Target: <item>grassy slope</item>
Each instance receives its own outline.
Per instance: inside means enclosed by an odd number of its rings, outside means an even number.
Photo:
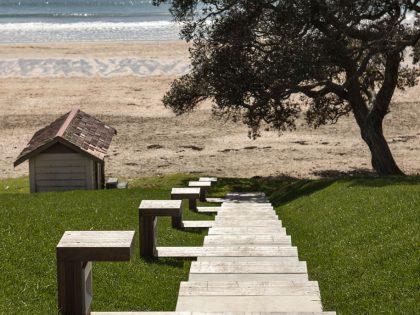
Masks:
[[[319,280],[323,303],[326,310],[337,310],[339,314],[419,314],[420,256],[418,245],[420,241],[420,177],[403,179],[361,179],[308,181],[291,179],[276,181],[268,179],[226,179],[219,182],[215,195],[221,195],[232,190],[263,190],[269,195],[300,254],[300,259],[307,261],[311,279]],[[166,177],[142,179],[132,183],[138,188],[114,191],[88,191],[59,193],[27,194],[27,179],[0,181],[0,239],[1,274],[0,282],[0,313],[37,314],[50,314],[54,310],[56,293],[54,248],[64,230],[77,229],[137,229],[137,208],[141,199],[168,198],[170,186],[184,184],[188,176],[177,175]],[[129,263],[96,263],[94,267],[94,310],[174,310],[179,282],[188,276],[189,262],[168,259],[150,262],[139,259],[137,245],[134,259]],[[205,232],[182,232],[171,229],[169,219],[161,219],[159,223],[159,243],[163,245],[194,245],[201,244]],[[206,217],[189,213],[192,218]]]
[[[355,180],[353,181],[339,181],[324,189],[279,207],[278,211],[294,243],[299,249],[301,259],[307,261],[310,277],[319,281],[324,307],[328,310],[338,310],[343,314],[420,314],[420,257],[419,253],[420,237],[420,196],[419,181],[407,182],[401,181],[389,182],[378,180]]]
[[[234,179],[224,180],[224,185],[220,192],[229,190],[263,190],[268,194],[292,239],[293,244],[298,247],[300,260],[307,260],[310,279],[319,281],[324,309],[335,310],[340,314],[420,314],[420,177],[402,178],[367,178],[339,180],[319,180],[315,181],[288,179],[278,181],[266,179],[238,180]]]
[[[60,193],[27,194],[27,179],[7,180],[0,181],[0,240],[0,314],[54,314],[56,307],[56,278],[55,247],[65,230],[138,230],[138,206],[141,199],[166,199],[170,198],[169,187],[173,184],[181,185],[187,176],[171,176],[160,182],[161,188],[136,188],[125,190],[93,191],[79,191]],[[93,272],[94,280],[93,310],[173,310],[176,304],[179,282],[187,279],[190,262],[172,259],[161,259],[157,262],[139,259],[138,242],[136,238],[135,254],[131,262],[95,263]],[[159,236],[158,245],[201,245],[206,232],[184,232],[171,229],[169,218],[159,218],[158,223]],[[192,219],[209,218],[209,216],[195,214],[188,212],[186,216]],[[144,184],[149,187],[149,179],[145,179]]]

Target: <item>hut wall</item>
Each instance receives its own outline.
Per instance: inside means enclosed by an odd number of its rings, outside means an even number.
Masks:
[[[94,161],[81,154],[73,152],[57,153],[59,152],[44,152],[39,154],[30,160],[30,174],[31,192],[58,191],[85,189],[96,189],[94,173]]]

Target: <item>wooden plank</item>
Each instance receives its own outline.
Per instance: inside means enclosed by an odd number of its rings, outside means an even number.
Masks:
[[[191,187],[209,188],[210,188],[212,183],[208,181],[207,182],[203,181],[189,181],[188,186]]]
[[[190,270],[190,274],[198,273],[213,274],[224,274],[228,273],[233,274],[256,273],[260,274],[285,273],[306,274],[307,272],[306,262],[287,262],[283,263],[263,262],[192,262]]]
[[[319,289],[317,281],[292,282],[286,281],[262,281],[234,282],[222,281],[218,282],[214,281],[205,281],[201,282],[189,281],[187,282],[181,282],[179,293],[180,296],[221,296],[225,295],[236,296],[253,296],[266,295],[275,296],[279,295],[296,296],[306,296],[304,295],[314,296],[319,295]]]
[[[241,246],[208,247],[157,247],[158,257],[177,257],[222,256],[229,257],[256,256],[279,257],[297,256],[297,251],[296,247],[286,246],[245,246],[241,245]]]
[[[83,173],[44,173],[37,174],[37,180],[65,180],[69,179],[78,180],[84,180],[86,179],[86,175],[83,171]]]
[[[36,182],[37,178],[36,167],[36,163],[35,159],[30,159],[29,162],[29,174],[30,188],[30,192],[33,193],[37,191]]]
[[[315,295],[316,296],[276,296],[275,298],[272,296],[191,296],[179,296],[176,308],[177,311],[181,311],[185,310],[192,311],[221,312],[277,312],[321,312],[322,308],[319,296]]]
[[[255,235],[274,235],[272,234],[279,235],[286,235],[286,229],[279,226],[272,226],[270,227],[214,227],[209,230],[209,235],[246,235],[250,234]]]
[[[247,208],[240,208],[236,209],[232,208],[231,209],[222,207],[218,212],[219,213],[223,214],[227,214],[229,213],[233,215],[242,214],[251,214],[256,213],[254,214],[265,213],[276,213],[274,209],[270,208],[253,208],[255,209]]]
[[[76,179],[74,180],[70,179],[66,179],[64,180],[37,180],[37,187],[76,187],[85,188],[87,183],[83,180]]]
[[[179,209],[182,205],[182,201],[180,200],[142,200],[139,209],[169,209],[167,210]]]
[[[208,228],[212,227],[215,222],[216,221],[199,221],[201,220],[188,221],[184,220],[183,223],[183,227],[186,228]]]
[[[57,246],[57,256],[58,260],[67,261],[118,261],[129,260],[133,251],[135,231],[66,231],[63,235]]]
[[[216,182],[219,180],[215,177],[201,177],[200,176],[199,181],[210,182]]]
[[[217,227],[277,227],[281,227],[283,223],[279,220],[248,220],[250,221],[244,220],[225,220],[221,219],[219,220],[215,220],[213,225],[212,226],[216,228]]]
[[[247,312],[237,313],[233,314],[232,312],[219,312],[215,313],[202,311],[198,312],[180,312],[182,311],[174,312],[147,312],[149,311],[137,312],[133,311],[123,312],[115,311],[117,312],[91,312],[90,315],[251,315],[246,313]],[[252,315],[330,315],[336,315],[336,312],[325,311],[327,312],[280,312],[270,313],[264,312],[253,312]]]
[[[282,263],[285,262],[298,262],[299,260],[297,256],[281,257],[282,256],[276,257],[257,257],[259,256],[232,257],[220,256],[206,257],[200,256],[202,257],[197,257],[197,261],[204,262],[214,261],[223,262],[223,261],[227,262],[231,261],[236,262],[238,261],[243,262],[257,262],[255,261],[272,262]]]
[[[219,211],[220,207],[211,207],[207,206],[209,207],[197,207],[197,212],[206,213],[217,213]]]
[[[308,273],[264,273],[266,274],[258,273],[244,273],[240,274],[224,273],[213,274],[197,273],[190,273],[189,277],[189,281],[212,281],[216,282],[221,281],[229,281],[236,282],[255,281],[297,281],[299,282],[308,281]]]
[[[79,167],[73,166],[71,167],[63,167],[65,168],[57,167],[52,168],[48,167],[40,167],[36,169],[38,175],[39,174],[48,174],[52,173],[59,174],[80,173],[85,173],[86,170],[84,166],[83,167]]]
[[[273,235],[209,235],[204,238],[204,245],[215,245],[228,244],[233,245],[237,244],[262,245],[278,244],[279,245],[291,245],[291,236]]]
[[[192,194],[197,195],[195,194],[200,194],[200,188],[172,188],[171,193],[172,194]]]
[[[36,163],[38,168],[39,167],[57,168],[64,167],[83,167],[85,164],[85,160],[87,159],[78,159],[72,160],[74,159],[68,160],[39,160],[37,159]]]
[[[82,155],[83,154],[75,153],[47,153],[45,154],[40,154],[36,156],[36,160],[39,161],[61,161],[80,160],[84,160],[88,158]]]
[[[264,213],[262,214],[258,214],[242,215],[232,216],[231,214],[221,215],[216,215],[215,220],[219,221],[230,220],[243,221],[248,220],[246,221],[259,220],[279,220],[278,216],[276,214],[272,213],[273,214],[268,213]]]
[[[240,203],[234,203],[224,202],[222,206],[222,207],[231,208],[253,208],[271,208],[273,207],[271,203],[267,202],[268,203],[248,203],[244,202]]]
[[[95,185],[94,166],[94,161],[89,159],[85,159],[86,178],[85,182],[86,188],[90,190],[95,189]]]
[[[142,200],[139,209],[139,216],[145,215],[162,216],[180,216],[182,211],[182,200]]]
[[[208,202],[221,203],[225,201],[225,199],[224,198],[210,197],[211,198],[206,198],[206,199]]]
[[[171,193],[171,199],[189,199],[193,198],[195,199],[199,199],[200,195],[200,188],[172,188]]]

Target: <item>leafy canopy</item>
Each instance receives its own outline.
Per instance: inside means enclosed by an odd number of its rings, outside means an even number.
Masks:
[[[394,89],[414,86],[419,75],[420,1],[413,0],[238,0],[173,0],[171,10],[175,20],[183,23],[182,37],[193,44],[190,50],[192,65],[191,72],[173,82],[171,89],[164,98],[164,104],[178,114],[191,111],[204,99],[214,100],[214,113],[237,120],[241,119],[250,127],[251,135],[255,138],[262,123],[279,130],[295,129],[295,120],[304,108],[307,122],[316,127],[323,124],[336,122],[338,118],[353,111],[360,127],[374,112],[382,118],[389,112],[388,108]],[[167,1],[155,0],[157,4]]]

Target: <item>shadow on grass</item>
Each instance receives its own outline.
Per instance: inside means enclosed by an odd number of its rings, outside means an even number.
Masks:
[[[360,177],[377,178],[378,176],[376,172],[370,169],[364,168],[353,168],[355,169],[349,171],[331,170],[325,170],[313,171],[312,174],[319,177],[324,178],[343,178],[356,177]]]
[[[302,196],[309,195],[317,191],[324,189],[333,183],[335,179],[308,180],[304,180],[286,176],[280,176],[278,177],[254,177],[250,179],[226,178],[220,179],[217,185],[212,190],[212,195],[222,196],[229,192],[241,192],[260,191],[265,193],[270,200],[274,207],[282,205]]]
[[[164,258],[154,257],[152,258],[142,258],[145,264],[149,264],[162,265],[174,267],[183,269],[184,265],[184,261],[192,261],[195,259],[189,258]]]
[[[353,178],[349,179],[349,186],[355,186],[378,187],[382,187],[394,185],[420,185],[420,176],[384,176],[386,177],[368,178],[363,177]]]
[[[249,179],[237,178],[221,178],[218,182],[212,189],[212,196],[222,197],[231,192],[264,192],[274,207],[278,207],[303,196],[307,196],[324,189],[338,181],[348,182],[349,186],[381,187],[392,185],[420,185],[420,176],[390,176],[380,177],[368,170],[362,169],[358,169],[350,172],[328,171],[318,172],[317,175],[322,177],[319,179],[300,179],[287,176],[267,177],[254,177]]]

